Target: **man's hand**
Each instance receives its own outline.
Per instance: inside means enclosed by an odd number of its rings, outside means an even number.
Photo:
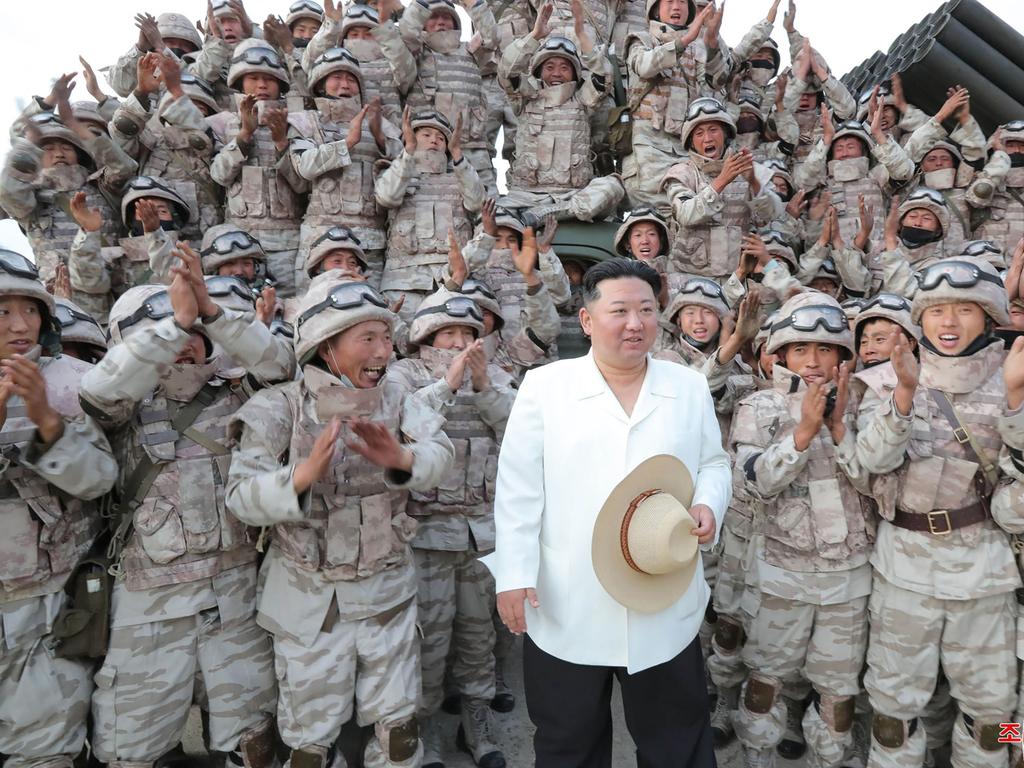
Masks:
[[[42,441],[47,444],[52,444],[62,436],[64,427],[63,417],[50,406],[47,398],[46,385],[38,365],[18,353],[2,361],[3,383],[10,388],[9,394],[4,397],[4,419],[6,419],[6,401],[10,394],[20,395],[24,402],[27,416],[36,426]]]
[[[453,163],[457,163],[462,160],[463,155],[461,145],[463,126],[462,112],[460,112],[456,119],[454,128],[448,148]]]
[[[336,451],[336,445],[341,429],[341,421],[339,417],[333,417],[325,428],[315,440],[309,456],[298,464],[292,474],[292,485],[297,495],[301,495],[330,471],[332,461]]]
[[[907,416],[911,413],[914,397],[919,383],[920,367],[916,358],[911,350],[909,341],[904,333],[895,329],[890,335],[894,345],[890,360],[897,377],[897,386],[894,393],[894,398],[897,410],[902,416]]]
[[[251,95],[244,95],[240,103],[238,114],[239,114],[240,126],[236,139],[237,141],[248,144],[252,141],[253,136],[259,125],[259,121],[255,97]]]
[[[82,74],[85,80],[87,92],[98,102],[102,103],[107,97],[100,86],[99,82],[91,65],[80,55],[79,60],[83,68]]]
[[[896,250],[899,246],[899,230],[900,226],[899,203],[898,199],[893,199],[890,205],[890,209],[885,221],[884,232],[885,248],[891,251]]]
[[[1007,406],[1010,412],[1020,408],[1024,401],[1024,337],[1019,337],[1014,342],[1004,362],[1004,378],[1007,394]]]
[[[417,147],[417,143],[414,131],[411,125],[411,110],[409,106],[406,106],[403,111],[402,124],[402,134],[405,151],[411,156],[415,154]]]
[[[725,159],[722,169],[718,176],[712,181],[712,185],[719,194],[738,177],[745,176],[753,171],[753,157],[749,149],[744,149],[734,153]]]
[[[143,226],[143,231],[148,234],[160,229],[161,225],[159,214],[156,204],[150,199],[143,198],[137,201],[135,205],[135,212],[136,216],[141,222]]]
[[[212,36],[223,39],[223,33],[220,26],[213,9],[212,0],[208,0],[207,5],[207,17],[206,32]],[[198,24],[197,27],[201,29]]]
[[[251,38],[253,34],[253,24],[244,7],[242,0],[229,0],[228,4],[239,20],[242,27],[243,38]]]
[[[801,407],[801,418],[793,432],[794,444],[797,451],[802,452],[806,450],[823,425],[827,396],[826,387],[815,382],[808,385]]]
[[[789,0],[788,8],[784,16],[784,28],[787,33],[791,35],[795,32],[795,22],[797,11],[795,0]]]
[[[346,447],[360,455],[369,462],[385,469],[407,472],[411,472],[413,464],[413,453],[399,442],[397,438],[386,425],[359,418],[355,418],[349,421],[349,426],[356,438],[345,440]]]
[[[287,118],[288,114],[287,109],[279,107],[273,107],[265,110],[264,115],[266,125],[270,129],[272,139],[278,152],[284,152],[288,146],[288,123]]]
[[[717,528],[717,522],[713,512],[707,505],[700,504],[690,507],[689,512],[691,516],[697,524],[692,533],[696,536],[700,545],[711,543],[714,539]]]
[[[841,365],[833,369],[833,380],[836,384],[836,397],[828,425],[834,443],[838,445],[844,440],[847,431],[844,420],[844,416],[849,403],[849,383],[853,368],[851,361],[844,361]]]
[[[792,197],[785,207],[787,214],[794,219],[799,220],[808,207],[808,203],[805,190],[799,189]]]
[[[531,588],[504,591],[497,594],[497,608],[499,616],[510,632],[514,635],[521,635],[527,631],[524,606],[524,601],[528,601],[531,606],[535,609],[539,608],[539,604],[535,589]]]
[[[71,300],[73,291],[70,280],[70,274],[67,265],[62,262],[58,262],[55,269],[55,276],[53,290],[53,296]]]
[[[544,253],[551,249],[559,227],[558,220],[552,215],[548,215],[542,223],[542,234],[537,240],[537,247],[538,253]]]
[[[181,271],[191,285],[198,309],[198,316],[202,318],[211,318],[217,315],[220,309],[210,296],[203,274],[200,255],[194,251],[187,242],[179,241],[171,254],[181,261],[180,267],[172,267],[172,274],[177,270]]]
[[[831,147],[835,134],[835,126],[833,122],[831,112],[827,104],[823,103],[821,106],[821,111],[822,139],[826,149]]]
[[[1024,289],[1024,249],[1024,237],[1017,244],[1013,254],[1010,266],[1007,272],[1006,281],[1006,285],[1008,297],[1008,301],[1012,303],[1023,295]]]
[[[586,30],[583,0],[571,0],[571,10],[574,22],[574,32],[579,43],[581,53],[588,56],[593,50],[593,41]]]
[[[993,150],[1006,152],[1004,141],[1003,143],[1003,131],[1002,127],[998,127],[991,138],[990,142]]]
[[[531,32],[532,37],[538,41],[542,41],[547,38],[550,33],[550,19],[553,12],[553,3],[547,1],[537,15],[534,26]]]
[[[830,243],[834,249],[840,250],[845,247],[845,243],[842,237],[842,233],[838,216],[838,212],[836,206],[831,206],[828,215],[830,221],[831,237]]]
[[[894,73],[891,77],[891,94],[895,103],[894,105],[899,111],[901,115],[905,114],[909,106],[905,96],[901,77],[899,73]]]
[[[77,75],[74,71],[60,76],[55,81],[49,94],[43,100],[46,105],[51,109],[55,109],[58,103],[63,98],[68,100],[75,86],[74,79]]]
[[[160,69],[160,79],[168,92],[173,99],[181,99],[184,95],[184,91],[181,85],[181,65],[175,56],[161,56],[159,65]]]
[[[488,363],[486,353],[484,352],[482,339],[476,339],[465,351],[467,363],[470,371],[471,381],[474,392],[481,392],[487,389],[490,385],[487,367]]]
[[[157,75],[157,71],[160,67],[162,62],[161,55],[154,53],[147,53],[139,59],[136,66],[137,81],[135,92],[137,96],[148,96],[159,91],[160,85],[160,79]]]
[[[276,290],[273,286],[266,286],[262,290],[256,300],[256,315],[263,324],[269,327],[273,321],[277,311]]]
[[[496,216],[497,202],[495,198],[488,198],[483,203],[481,211],[482,225],[483,232],[491,237],[497,237],[497,232]]]
[[[766,245],[761,237],[752,233],[744,234],[741,244],[741,256],[751,256],[754,260],[754,264],[764,266],[771,258]]]
[[[82,191],[74,193],[69,205],[72,216],[81,229],[87,232],[93,232],[98,231],[102,228],[103,222],[103,218],[99,209],[91,208],[87,205],[86,193]]]
[[[523,244],[521,248],[513,242],[512,249],[512,260],[515,267],[524,278],[528,286],[538,285],[540,281],[536,273],[538,254],[537,241],[532,227],[526,227],[523,233]]]
[[[445,375],[445,379],[449,389],[453,392],[457,392],[462,386],[465,379],[465,375],[468,364],[467,350],[463,350],[453,358]]]
[[[799,81],[807,83],[811,69],[811,63],[813,55],[809,39],[805,38],[803,46],[794,63],[792,69],[794,75]]]
[[[742,345],[753,340],[759,331],[761,323],[761,292],[754,288],[743,297],[738,308],[737,317],[733,336],[737,338]]]
[[[468,268],[457,237],[454,229],[449,229],[448,238],[449,244],[448,265],[452,282],[456,284],[460,290],[468,275]]]
[[[871,97],[875,107],[870,123],[870,132],[875,142],[880,146],[888,143],[889,138],[882,128],[882,120],[884,116],[884,106],[882,98],[880,94],[880,90],[876,86],[876,96]]]
[[[826,189],[818,194],[809,208],[809,218],[814,221],[819,221],[824,218],[832,202],[832,196],[830,191]]]
[[[138,50],[144,52],[161,52],[164,48],[164,42],[158,28],[156,20],[151,14],[145,13],[140,13],[135,16],[135,24],[139,31],[139,37],[137,43]]]
[[[189,332],[199,316],[199,306],[194,291],[190,272],[187,265],[183,263],[173,265],[170,270],[172,277],[171,283],[167,290],[172,306],[174,319],[179,328]],[[181,250],[176,250],[171,253],[184,263]]]
[[[959,117],[962,109],[966,115],[966,119],[970,119],[970,111],[969,107],[970,95],[967,89],[958,86],[947,90],[948,97],[946,101],[936,114],[934,119],[941,124],[955,115]],[[961,117],[959,122],[964,123],[964,118]]]
[[[771,24],[775,23],[777,16],[777,12],[781,2],[781,0],[773,0],[772,4],[766,16],[766,20]]]
[[[380,95],[370,100],[366,113],[366,119],[369,130],[379,148],[383,151],[386,149],[386,137],[383,130],[383,122],[382,101]]]
[[[826,247],[831,243],[833,238],[832,226],[833,226],[832,218],[830,214],[832,207],[830,206],[822,218],[822,230],[817,241],[817,246]]]
[[[870,242],[870,237],[873,230],[875,210],[873,204],[869,204],[866,200],[863,194],[858,198],[859,216],[859,229],[854,241],[854,246],[864,253],[867,253]]]
[[[267,16],[262,26],[264,38],[286,55],[291,55],[294,50],[294,45],[291,30],[280,18],[272,14]]]
[[[724,15],[724,9],[726,0],[722,0],[720,7],[716,8],[714,3],[710,3],[708,7],[713,8],[704,26],[704,39],[706,47],[710,50],[715,50],[719,48],[720,44],[719,36]]]
[[[400,0],[379,0],[377,4],[380,23],[381,25],[394,18],[397,12],[401,10],[402,6]]]
[[[359,142],[362,136],[363,123],[367,116],[369,104],[363,106],[355,116],[350,120],[346,138],[346,145],[349,152],[351,152]]]
[[[687,28],[681,31],[676,41],[676,50],[681,53],[699,37],[704,27],[714,12],[714,7],[710,4],[701,9],[701,10]]]
[[[336,23],[340,23],[344,17],[344,6],[341,0],[336,4],[331,0],[325,0],[323,5],[325,18],[330,19]],[[381,22],[385,21],[383,10],[378,3],[381,14],[380,18]]]
[[[775,85],[775,97],[774,102],[777,113],[784,111],[784,100],[785,94],[788,84],[789,74],[789,70],[785,70],[776,78]]]

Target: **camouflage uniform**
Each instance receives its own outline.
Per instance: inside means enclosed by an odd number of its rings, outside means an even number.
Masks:
[[[1021,529],[1021,484],[1024,474],[1012,458],[1023,446],[1021,412],[1007,412],[1002,368],[1003,343],[993,341],[968,354],[952,357],[932,352],[926,339],[921,348],[920,382],[909,416],[898,413],[889,387],[868,388],[859,410],[858,458],[868,470],[885,478],[872,489],[883,519],[872,560],[876,575],[870,604],[871,634],[864,682],[875,714],[869,766],[920,766],[925,757],[925,735],[919,719],[935,690],[940,662],[961,712],[953,731],[953,763],[970,766],[1006,766],[1008,753],[998,741],[1000,723],[1011,720],[1017,697],[1014,631],[1016,608],[1014,590],[1022,585],[1006,530]],[[944,279],[915,294],[911,315],[916,323],[928,307],[953,302],[976,302],[997,325],[1008,321],[1004,288],[979,278],[973,287],[954,288]],[[935,398],[948,398],[986,463],[998,459],[998,467],[980,467],[967,443],[959,441]],[[980,259],[957,257],[993,279],[996,271]],[[956,269],[954,260],[939,262],[939,268]]]
[[[992,153],[986,166],[977,176],[967,191],[967,202],[976,209],[980,222],[975,228],[974,237],[996,241],[1005,252],[1011,252],[1024,234],[1024,165],[1019,164],[1022,158],[1020,154],[1010,155],[1003,151],[997,150]],[[1003,140],[1024,140],[1024,122],[1015,121],[1003,127]]]
[[[322,95],[322,83],[332,72],[345,71],[363,82],[359,63],[342,48],[328,50],[317,62],[309,75],[317,109],[293,115],[291,120],[300,137],[291,142],[289,152],[295,172],[311,184],[310,198],[302,224],[299,251],[295,268],[296,294],[301,295],[309,285],[304,265],[312,243],[331,227],[341,223],[353,232],[361,245],[373,285],[378,285],[384,262],[386,212],[378,205],[374,196],[375,164],[381,159],[392,160],[403,150],[399,128],[382,117],[381,129],[386,139],[386,146],[379,146],[364,119],[360,139],[350,151],[346,142],[350,122],[365,104],[361,96],[336,98]]]
[[[211,166],[211,178],[226,189],[225,221],[244,228],[258,237],[268,257],[269,272],[275,279],[279,297],[287,298],[295,294],[294,275],[299,242],[300,226],[305,207],[304,193],[310,188],[308,182],[296,173],[288,153],[277,151],[270,129],[261,123],[248,146],[242,146],[236,139],[241,124],[236,113],[224,111],[209,119],[215,136],[217,152]],[[259,72],[277,77],[284,95],[289,86],[286,72],[277,54],[260,41],[246,41],[239,45],[228,78],[228,85],[239,90],[244,74]],[[247,56],[269,59],[277,64],[245,62]],[[260,101],[261,109],[275,104]]]
[[[423,300],[410,327],[410,343],[420,345],[419,358],[407,358],[394,364],[388,374],[416,391],[416,397],[446,417],[445,433],[455,448],[455,464],[434,490],[411,492],[407,513],[419,523],[412,545],[419,585],[418,620],[423,638],[421,643],[422,695],[417,714],[424,726],[425,765],[441,760],[438,713],[445,694],[446,661],[450,658],[452,689],[461,695],[463,730],[477,762],[496,751],[490,703],[495,694],[495,631],[491,616],[495,600],[493,577],[477,558],[494,550],[493,501],[499,443],[515,396],[511,377],[491,362],[488,366],[488,387],[478,392],[472,387],[468,373],[462,387],[453,392],[444,376],[459,350],[441,350],[428,345],[435,332],[452,325],[467,326],[479,334],[483,331],[482,313],[469,298],[443,288]],[[459,318],[444,311],[447,302],[469,302],[475,312]]]
[[[803,729],[817,765],[838,766],[851,743],[854,707],[867,639],[867,600],[872,584],[868,559],[874,537],[873,511],[857,491],[867,492],[867,475],[857,463],[852,411],[844,415],[849,426],[843,442],[836,446],[826,424],[803,452],[795,448],[793,432],[799,422],[806,383],[779,362],[774,365],[774,387],[752,394],[738,405],[730,439],[747,492],[761,503],[762,517],[753,523],[763,534],[754,563],[758,588],[746,608],[752,612],[742,659],[750,670],[735,720],[736,731],[752,763],[772,765],[775,747],[784,737],[785,709],[780,694],[783,682],[801,669],[814,688],[814,702],[804,714]],[[777,313],[781,321],[800,308],[832,312],[840,318],[841,331],[818,325],[812,331],[774,325],[766,350],[773,353],[794,342],[819,342],[837,345],[853,356],[853,341],[838,303],[819,292],[808,292],[789,299]]]
[[[255,623],[257,579],[255,533],[230,516],[223,497],[232,452],[222,441],[226,422],[242,405],[251,382],[288,379],[295,372],[292,351],[274,338],[253,312],[221,307],[217,315],[197,321],[197,329],[212,345],[210,362],[196,365],[173,363],[188,337],[171,316],[151,317],[170,305],[163,287],[141,286],[126,291],[111,311],[112,347],[102,362],[81,381],[84,406],[113,434],[123,463],[119,488],[126,511],[117,524],[115,543],[123,546],[116,569],[109,654],[95,678],[93,749],[102,760],[126,768],[150,765],[182,739],[198,675],[206,691],[211,750],[239,753],[247,768],[272,765],[272,719],[275,695],[270,638]],[[221,350],[250,374],[241,387],[218,375]],[[202,404],[190,427],[175,427],[175,417],[195,400]],[[139,321],[140,305],[149,309],[146,321]]]
[[[911,210],[918,208],[930,211],[938,220],[940,228],[939,239],[922,245],[910,246],[903,240],[895,250],[884,250],[879,254],[873,270],[876,283],[880,283],[880,290],[912,298],[917,290],[916,273],[946,257],[960,252],[960,244],[947,243],[945,236],[950,227],[949,207],[941,193],[920,187],[900,205],[898,213],[901,226],[904,217]]]
[[[566,38],[550,36],[543,45],[531,34],[514,42],[504,51],[498,66],[498,79],[508,94],[517,117],[515,160],[511,168],[509,190],[502,203],[506,207],[532,210],[539,218],[551,213],[558,217],[592,221],[612,213],[624,194],[621,182],[616,175],[596,177],[590,153],[591,141],[590,115],[605,97],[612,68],[602,47],[595,47],[582,62],[574,44]],[[578,80],[555,86],[546,86],[540,79],[540,69],[546,60],[558,57],[570,60]]]
[[[116,205],[123,186],[136,172],[137,164],[105,136],[97,136],[85,141],[48,115],[47,123],[37,123],[44,144],[48,139],[59,139],[71,144],[81,151],[80,161],[85,160],[92,165],[59,166],[48,169],[41,169],[42,150],[24,139],[15,139],[7,157],[0,185],[0,207],[17,221],[29,240],[42,278],[45,282],[54,278],[57,262],[67,262],[69,249],[79,227],[70,213],[70,199],[79,191],[85,191],[87,206],[100,210],[103,220],[100,236],[111,238],[117,235]]]
[[[89,661],[60,658],[54,654],[51,632],[66,600],[63,588],[73,569],[88,551],[101,525],[94,500],[111,489],[118,473],[108,442],[93,421],[82,413],[77,396],[78,381],[91,366],[67,356],[48,357],[38,345],[24,356],[37,363],[46,386],[48,404],[62,416],[63,434],[53,443],[44,443],[20,396],[12,394],[6,404],[5,420],[0,431],[0,504],[4,508],[0,524],[0,754],[6,755],[5,767],[46,766],[50,768],[69,768],[85,742],[89,698],[92,690]],[[32,264],[6,250],[2,258],[15,260],[25,274],[0,271],[0,296],[34,298],[44,309],[41,342],[55,342],[54,301],[33,274]]]
[[[758,280],[751,276],[742,282],[734,271],[722,286],[725,299],[730,306],[738,306],[751,287],[757,287],[760,294],[760,305],[766,314],[770,314],[779,308],[793,289],[801,286],[806,276],[802,263],[806,259],[815,270],[817,266],[813,247],[802,259],[798,258],[790,241],[784,232],[769,229],[761,232],[761,236],[772,259],[776,263],[771,266],[765,265]],[[821,260],[828,255],[827,249],[820,249]]]
[[[105,355],[107,347],[106,335],[97,320],[69,299],[55,297],[55,315],[60,326],[62,352],[66,355],[79,358],[91,363],[97,362]],[[84,358],[68,350],[71,345],[77,345],[80,351],[85,353]]]
[[[414,717],[420,692],[419,653],[416,631],[416,578],[409,545],[417,526],[405,512],[409,490],[435,488],[451,465],[453,448],[441,430],[444,419],[415,398],[405,385],[386,376],[375,388],[357,389],[313,362],[319,344],[364,321],[379,320],[393,328],[394,317],[381,296],[363,283],[345,281],[337,271],[316,276],[299,308],[300,319],[296,327],[296,354],[303,367],[303,379],[260,392],[234,417],[229,432],[238,439],[228,486],[228,505],[234,514],[253,525],[274,525],[272,542],[262,567],[258,623],[272,633],[279,690],[278,727],[296,766],[328,766],[327,754],[354,710],[360,726],[375,725],[375,736],[367,746],[366,766],[419,766],[422,755]],[[403,436],[413,456],[412,473],[381,469],[339,442],[328,473],[303,494],[297,496],[291,476],[331,417],[335,415],[369,417]],[[334,292],[356,295],[362,302],[347,309],[335,309],[323,302]]]

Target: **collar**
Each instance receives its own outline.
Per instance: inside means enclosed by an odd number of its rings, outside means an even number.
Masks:
[[[966,394],[976,390],[1002,366],[1005,356],[1005,347],[1002,340],[989,337],[979,337],[980,346],[972,352],[967,351],[957,356],[945,356],[930,349],[926,339],[922,339],[920,383],[923,387],[934,388],[954,394]]]

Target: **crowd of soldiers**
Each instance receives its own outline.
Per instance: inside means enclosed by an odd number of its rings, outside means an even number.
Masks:
[[[139,39],[106,71],[111,97],[85,62],[82,80],[95,101],[71,101],[77,73],[64,74],[16,120],[0,185],[0,206],[27,233],[35,260],[0,249],[0,760],[6,768],[70,766],[85,755],[114,767],[142,768],[173,759],[193,703],[202,708],[206,747],[229,765],[322,768],[346,764],[335,742],[349,719],[368,729],[365,766],[443,766],[444,711],[460,713],[457,742],[482,768],[504,767],[496,716],[516,706],[504,678],[514,639],[495,618],[494,582],[478,557],[494,549],[493,497],[500,440],[523,373],[558,358],[558,340],[577,335],[584,262],[556,255],[558,221],[621,221],[614,249],[654,267],[662,278],[657,354],[706,375],[734,463],[734,497],[717,545],[703,559],[714,592],[703,632],[717,745],[739,738],[749,768],[808,753],[814,766],[921,768],[949,743],[954,766],[1007,766],[1004,723],[1022,719],[1019,536],[1024,526],[1024,119],[1009,122],[987,137],[970,112],[970,94],[955,84],[935,116],[910,105],[897,76],[855,100],[797,26],[792,2],[783,21],[793,64],[785,71],[772,34],[780,1],[732,48],[719,38],[724,7],[692,0],[465,0],[465,15],[449,0],[294,3],[284,17],[253,24],[240,0],[213,0],[201,25],[178,13],[138,14]],[[494,164],[499,130],[510,169],[501,195]]]

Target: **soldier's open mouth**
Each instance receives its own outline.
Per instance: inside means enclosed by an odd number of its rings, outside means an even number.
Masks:
[[[373,381],[378,381],[383,376],[387,366],[371,366],[363,368],[362,372],[364,377]]]

